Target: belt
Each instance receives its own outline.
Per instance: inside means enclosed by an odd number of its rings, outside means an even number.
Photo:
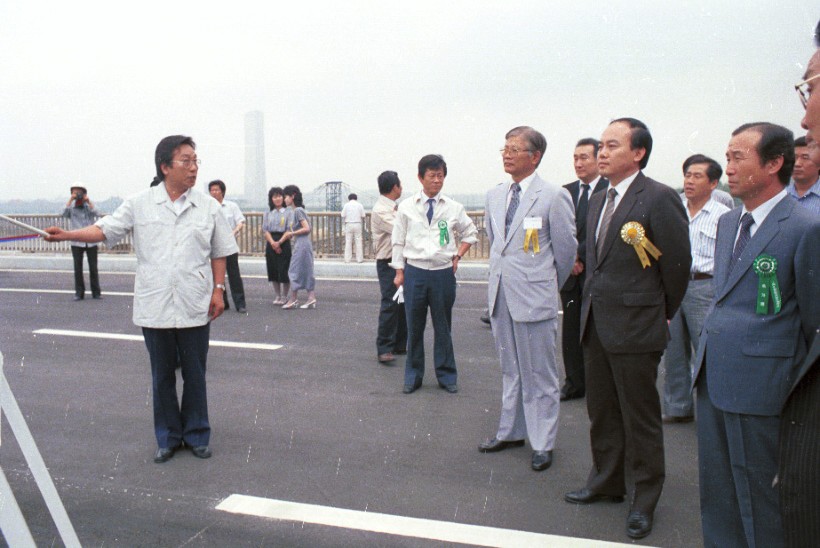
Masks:
[[[701,280],[712,279],[713,275],[705,273],[690,273],[689,279],[692,280]]]
[[[379,263],[388,264],[390,263],[392,259],[377,259],[376,262]]]

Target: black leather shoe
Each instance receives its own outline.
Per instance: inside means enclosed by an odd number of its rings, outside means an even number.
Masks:
[[[162,463],[166,462],[171,459],[174,455],[176,448],[158,448],[154,458],[154,463]]]
[[[211,449],[207,446],[198,446],[192,448],[192,452],[195,457],[203,459],[211,458],[212,454]]]
[[[404,385],[403,392],[405,394],[410,394],[417,390],[417,389],[421,387],[422,383],[422,381],[421,380],[417,380],[414,384],[411,385],[407,384]]]
[[[585,394],[582,392],[568,393],[562,392],[560,396],[560,401],[566,401],[584,398]]]
[[[630,538],[639,539],[646,537],[651,533],[653,525],[653,515],[637,511],[634,511],[629,514],[627,521],[627,534]]]
[[[552,451],[534,451],[532,455],[531,466],[534,471],[541,471],[545,470],[551,466],[552,462]]]
[[[92,298],[98,300],[104,299],[103,298],[103,296],[98,294],[99,295],[92,295]]]
[[[691,415],[687,416],[680,416],[662,415],[662,422],[665,424],[681,424],[690,423],[694,421],[694,416]]]
[[[439,384],[440,388],[441,388],[451,394],[454,394],[458,392],[458,388],[456,384],[448,384],[450,385]]]
[[[624,501],[624,496],[620,495],[616,496],[612,495],[597,494],[585,488],[579,490],[566,493],[564,499],[566,502],[574,504],[590,504],[600,502],[620,503]]]
[[[485,310],[480,317],[480,320],[484,323],[490,325],[491,322],[488,309],[485,309]]]
[[[79,301],[84,299],[84,297],[80,295],[75,295],[73,298],[74,301]]]
[[[525,442],[524,440],[515,440],[511,441],[499,440],[495,438],[484,440],[479,446],[479,451],[483,453],[489,453],[501,451],[508,448],[519,447],[524,446]]]

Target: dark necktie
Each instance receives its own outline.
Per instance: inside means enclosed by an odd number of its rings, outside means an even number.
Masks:
[[[428,208],[426,215],[429,224],[432,222],[433,212],[434,207],[435,199],[431,198],[427,200]]]
[[[579,198],[576,210],[576,220],[577,230],[580,231],[580,228],[585,224],[588,208],[588,196],[590,185],[581,183],[581,185],[583,192],[580,198]]]
[[[596,242],[596,249],[597,257],[600,258],[603,251],[603,245],[606,238],[608,228],[615,208],[614,203],[617,192],[614,188],[610,188],[607,193],[607,200],[603,216],[601,220],[600,227],[598,234],[598,238]]]
[[[751,214],[747,212],[743,214],[740,220],[740,230],[734,249],[729,267],[729,272],[730,274],[734,266],[739,260],[744,250],[751,238],[750,228],[753,223],[754,225],[754,220]]]
[[[519,204],[520,187],[519,183],[512,183],[511,188],[512,193],[507,210],[505,220],[505,238],[508,233],[510,226],[514,217]]]

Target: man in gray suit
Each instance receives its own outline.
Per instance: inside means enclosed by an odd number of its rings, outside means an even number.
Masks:
[[[524,444],[524,437],[528,438],[533,449],[531,468],[537,471],[546,470],[552,464],[552,453],[557,432],[559,408],[559,384],[556,357],[557,315],[560,308],[559,289],[569,277],[577,251],[573,205],[569,192],[561,187],[547,184],[535,171],[546,149],[546,138],[531,127],[521,126],[509,131],[501,153],[505,172],[511,176],[511,181],[499,184],[488,192],[485,207],[485,225],[490,246],[490,264],[488,299],[491,325],[502,368],[502,410],[497,434],[479,445],[480,452],[494,452]]]
[[[784,538],[776,485],[779,415],[820,321],[820,222],[796,203],[786,192],[795,159],[792,131],[770,123],[744,124],[733,132],[727,151],[726,173],[731,194],[742,201],[743,206],[723,215],[718,222],[714,273],[715,295],[701,335],[694,377],[697,394],[698,435],[702,525],[705,546],[782,546]]]

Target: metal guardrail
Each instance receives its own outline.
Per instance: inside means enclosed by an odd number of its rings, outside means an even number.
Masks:
[[[312,227],[311,236],[314,249],[314,255],[318,258],[338,258],[344,255],[344,236],[342,219],[339,213],[329,212],[307,212]],[[264,255],[265,241],[261,230],[263,214],[258,212],[245,212],[246,226],[236,237],[242,255]],[[37,238],[11,242],[3,248],[27,252],[70,252],[69,242],[50,243]],[[483,260],[489,259],[489,244],[484,226],[484,211],[467,212],[478,228],[478,241],[466,255],[466,259]],[[50,226],[58,226],[69,230],[69,220],[57,214],[18,215],[8,216],[40,229],[44,229]],[[129,234],[118,245],[111,247],[101,244],[100,251],[111,253],[132,253],[132,239]],[[364,227],[364,255],[366,259],[373,259],[371,235],[370,214],[367,212]]]

